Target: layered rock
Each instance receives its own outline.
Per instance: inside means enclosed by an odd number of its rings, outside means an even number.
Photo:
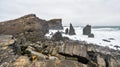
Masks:
[[[18,57],[20,56],[14,54],[14,52],[12,48],[12,44],[13,45],[15,41],[12,37],[12,35],[0,35],[0,67],[9,67],[7,66],[11,65],[11,63],[15,61],[17,58]]]
[[[48,25],[49,29],[55,29],[59,30],[63,29],[62,23],[62,19],[52,19],[48,21]]]
[[[71,23],[70,22],[69,34],[70,35],[75,35],[76,33],[75,34],[75,29],[73,27]]]
[[[48,30],[48,25],[46,21],[38,18],[38,16],[37,18],[35,14],[28,14],[30,15],[26,15],[17,19],[7,21],[3,22],[0,22],[0,34],[5,34],[12,35],[16,37],[19,37],[17,36],[22,35],[20,37],[24,35],[26,36],[24,37],[28,40],[30,40],[34,39],[39,40],[40,38],[38,37],[43,37],[45,33],[47,33],[49,29]]]
[[[12,35],[0,35],[0,47],[4,47],[12,45],[15,41],[16,40],[14,40]]]
[[[6,65],[13,67],[17,67],[17,65],[25,67],[26,66],[33,67],[41,67],[39,66],[46,67],[77,67],[119,67],[120,65],[120,60],[119,56],[120,52],[118,51],[113,50],[105,47],[101,47],[96,45],[90,44],[85,43],[87,42],[74,41],[70,40],[66,41],[53,41],[50,40],[46,41],[43,42],[41,41],[35,43],[31,43],[27,45],[26,44],[26,48],[24,48],[24,54],[21,54],[26,56],[24,57],[20,56],[16,61],[16,59],[15,57],[18,57],[18,55],[16,56],[14,55],[13,51],[14,50],[9,48],[10,47],[9,45],[7,50],[2,48],[0,52],[5,52],[0,55],[2,60],[6,60],[5,59],[5,55],[8,56],[7,59],[7,63]],[[4,62],[5,61],[2,61],[1,65],[5,65]],[[12,50],[12,52],[10,53],[5,51]],[[15,60],[12,59],[10,59],[14,57],[15,58]],[[9,59],[10,61],[10,62],[8,61]]]

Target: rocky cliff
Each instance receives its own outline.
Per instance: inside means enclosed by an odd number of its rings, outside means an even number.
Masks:
[[[37,39],[36,40],[38,39],[39,41],[39,37],[45,36],[43,35],[49,31],[47,22],[44,20],[40,19],[34,14],[28,14],[30,15],[26,15],[17,19],[7,21],[3,22],[0,22],[0,34],[4,34],[11,35],[18,37],[19,36],[20,37],[22,37],[18,35],[23,35],[21,36],[25,35],[27,40]]]
[[[62,23],[62,19],[52,19],[48,21],[48,22],[49,29],[56,29],[60,30],[63,29]]]

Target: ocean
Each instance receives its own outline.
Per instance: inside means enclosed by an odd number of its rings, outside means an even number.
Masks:
[[[95,37],[93,38],[88,38],[88,36],[84,35],[83,36],[83,32],[82,29],[83,31],[83,26],[74,26],[75,31],[76,35],[67,35],[63,33],[61,34],[64,36],[68,37],[73,40],[86,41],[87,43],[91,43],[101,46],[108,47],[114,49],[116,49],[115,45],[116,46],[120,46],[120,26],[92,26],[91,31],[92,29],[92,33],[93,33]],[[50,38],[52,35],[49,34],[57,32],[58,30],[50,30],[48,31],[50,32],[45,35]],[[70,27],[66,26],[65,25],[64,30],[60,30],[59,31],[64,32],[65,32],[65,29]],[[103,41],[106,40],[108,41]]]

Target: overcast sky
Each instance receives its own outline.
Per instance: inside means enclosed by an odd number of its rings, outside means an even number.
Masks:
[[[63,20],[63,25],[69,25],[67,24],[71,23],[76,26],[81,26],[88,24],[101,26],[99,25],[120,25],[120,0],[0,0],[0,21],[3,21],[17,18],[27,14],[34,13],[39,17],[39,18],[48,20],[54,18],[62,18]]]

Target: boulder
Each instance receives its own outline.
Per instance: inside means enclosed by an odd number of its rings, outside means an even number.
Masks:
[[[101,39],[106,42],[110,42],[112,41],[105,39]]]
[[[86,25],[83,29],[83,35],[87,35],[91,34],[91,25]]]
[[[41,61],[35,61],[31,64],[30,65],[29,67],[45,67],[45,62]]]
[[[87,36],[90,38],[94,38],[94,34],[92,33]]]
[[[19,56],[20,55],[15,55],[13,51],[11,46],[8,46],[5,50],[4,47],[0,47],[0,67],[14,67],[12,66],[8,66],[11,65],[11,63],[15,61]]]
[[[52,40],[57,41],[63,40],[63,38],[61,32],[57,31],[59,32],[57,32],[52,36]]]
[[[106,67],[106,63],[104,59],[104,57],[102,57],[99,55],[97,55],[97,62],[99,66],[100,67]]]
[[[43,60],[47,58],[47,56],[43,54],[36,51],[35,50],[33,47],[30,46],[25,50],[28,51],[33,55],[36,56],[40,59]]]
[[[0,47],[10,46],[10,45],[14,44],[15,40],[14,40],[12,35],[0,35]]]
[[[75,30],[73,27],[71,23],[70,22],[69,34],[70,35],[76,35]]]
[[[29,58],[26,56],[20,56],[13,64],[11,67],[28,67],[30,64]]]
[[[52,19],[48,21],[48,25],[49,29],[52,29],[59,30],[63,29],[62,23],[62,19]]]
[[[59,51],[57,52],[64,54],[66,54],[72,56],[74,55],[77,56],[87,57],[87,52],[86,54],[87,50],[86,52],[86,46],[84,45],[80,45],[79,43],[77,44],[74,42],[70,42],[68,43],[69,42],[65,43],[61,46],[59,47]]]

